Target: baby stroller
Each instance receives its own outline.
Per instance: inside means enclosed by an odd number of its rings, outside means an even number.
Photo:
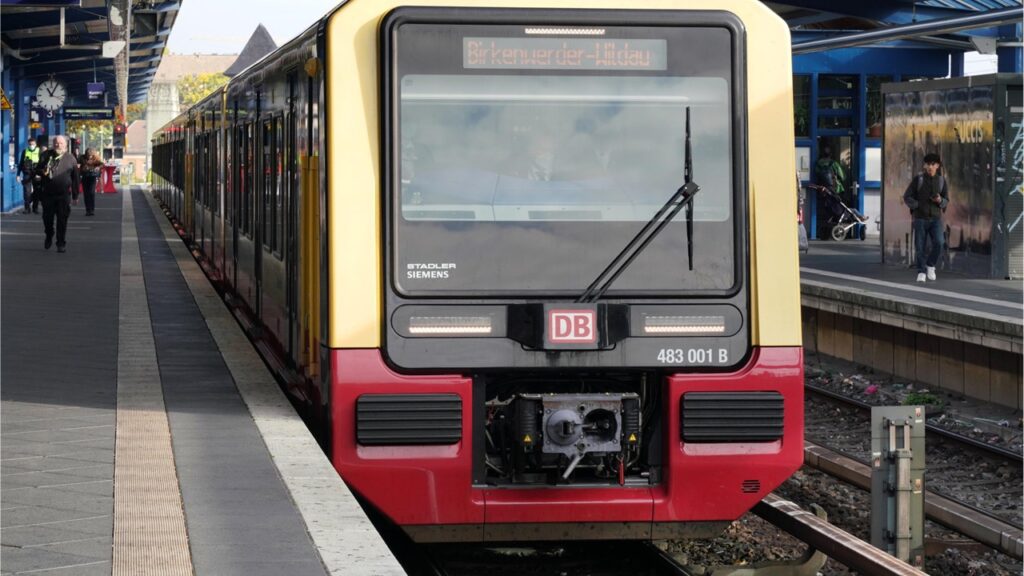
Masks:
[[[828,187],[815,184],[808,184],[808,189],[815,191],[825,204],[825,212],[829,215],[826,224],[829,228],[831,238],[836,241],[841,241],[845,239],[848,231],[856,226],[865,224],[869,221],[868,217],[863,215],[857,210],[846,205],[837,193]]]

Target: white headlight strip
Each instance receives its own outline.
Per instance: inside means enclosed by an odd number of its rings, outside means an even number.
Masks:
[[[493,329],[490,316],[474,317],[450,316],[424,317],[415,317],[410,317],[408,330],[410,334],[419,335],[443,335],[466,334],[490,334]]]
[[[644,333],[649,334],[723,334],[726,329],[724,317],[720,316],[647,316],[644,320]]]

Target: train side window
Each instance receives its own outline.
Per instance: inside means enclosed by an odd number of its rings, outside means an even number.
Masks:
[[[262,140],[261,188],[262,196],[262,209],[259,215],[262,238],[262,242],[265,247],[270,248],[271,232],[273,217],[272,211],[274,190],[273,181],[274,175],[273,138],[274,126],[272,120],[268,120],[263,123]]]
[[[284,219],[285,208],[284,199],[286,195],[284,162],[286,158],[284,148],[284,122],[283,117],[279,115],[276,120],[274,153],[275,157],[275,178],[274,215],[273,230],[271,238],[271,248],[280,260],[282,256],[284,240]]]
[[[245,231],[247,236],[252,238],[254,234],[254,209],[253,205],[255,197],[254,191],[255,179],[254,173],[256,169],[255,160],[255,143],[254,135],[255,131],[253,123],[249,123],[246,127],[246,144],[245,148],[246,160],[245,168],[246,172],[246,178],[244,184],[243,204]]]
[[[213,206],[213,210],[215,214],[220,214],[222,210],[221,203],[221,189],[220,185],[221,181],[220,171],[221,153],[221,134],[219,129],[214,131],[213,138],[213,143],[211,159],[211,179],[213,183],[213,191],[214,195]]]

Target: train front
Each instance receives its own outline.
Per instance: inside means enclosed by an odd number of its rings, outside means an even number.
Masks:
[[[783,24],[756,2],[729,2],[726,10],[604,10],[399,7],[380,20],[380,216],[377,243],[346,245],[332,239],[333,253],[377,248],[378,301],[334,295],[331,316],[343,345],[332,350],[330,399],[334,464],[354,489],[419,541],[702,537],[713,536],[787,478],[802,462],[802,356],[800,348],[788,37]],[[361,260],[334,254],[332,277],[353,287]],[[331,226],[360,225],[342,207]],[[376,327],[378,340],[367,337],[359,318]]]

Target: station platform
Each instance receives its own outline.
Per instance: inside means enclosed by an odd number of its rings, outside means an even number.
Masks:
[[[978,279],[938,270],[937,282],[916,283],[917,270],[882,264],[878,241],[811,241],[809,252],[800,254],[801,293],[805,348],[870,366],[878,370],[1014,408],[1022,408],[1021,368],[1022,340],[1024,329],[1024,284],[1019,280]]]
[[[85,218],[83,206],[74,206],[68,228],[67,253],[44,249],[40,215],[9,214],[0,219],[2,319],[0,496],[2,521],[1,573],[48,575],[173,574],[226,575],[405,574],[294,410],[212,287],[148,194],[138,187],[97,197],[96,217]]]

